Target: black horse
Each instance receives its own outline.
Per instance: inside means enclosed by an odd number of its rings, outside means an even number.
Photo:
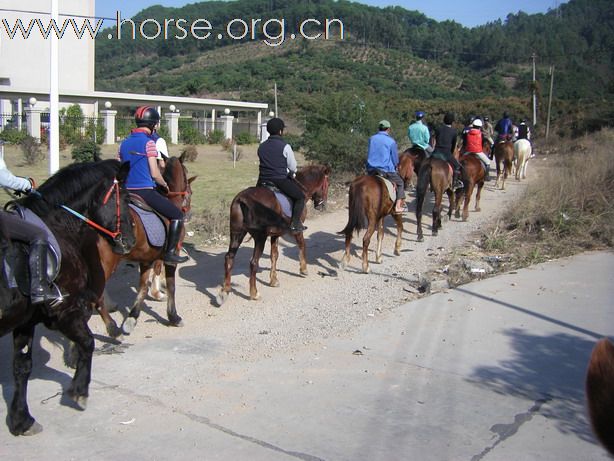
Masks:
[[[91,314],[91,304],[101,296],[105,282],[96,244],[99,235],[107,237],[117,252],[127,253],[135,243],[133,227],[128,208],[128,195],[122,185],[129,171],[129,165],[124,166],[114,159],[101,162],[74,164],[60,170],[40,186],[37,192],[15,202],[19,206],[29,209],[41,218],[53,233],[61,250],[61,266],[55,282],[64,295],[64,300],[59,305],[37,304],[33,306],[17,287],[0,297],[4,301],[0,308],[0,336],[13,332],[13,370],[15,389],[8,416],[9,431],[15,435],[32,435],[42,431],[42,426],[30,415],[27,402],[27,386],[32,367],[32,349],[35,326],[42,322],[49,328],[58,330],[76,346],[77,357],[75,373],[67,395],[84,409],[88,397],[94,341],[92,333],[87,324]],[[12,247],[18,247],[22,245],[14,240]]]

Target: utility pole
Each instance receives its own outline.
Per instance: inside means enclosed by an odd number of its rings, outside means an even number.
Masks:
[[[534,52],[531,57],[532,57],[532,70],[533,86],[532,84],[533,94],[532,98],[533,100],[533,126],[535,127],[537,123],[537,108],[536,85],[536,55]]]
[[[545,136],[548,140],[550,125],[551,107],[553,95],[553,91],[554,71],[554,66],[550,66],[550,74],[551,78],[550,83],[549,100],[548,104],[547,119],[546,131]]]
[[[274,97],[275,113],[275,117],[279,117],[278,110],[277,91],[277,86],[275,81],[274,86]]]

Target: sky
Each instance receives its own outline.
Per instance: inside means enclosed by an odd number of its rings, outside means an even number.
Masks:
[[[419,1],[411,0],[400,1],[380,0],[366,0],[358,2],[380,7],[391,6],[400,6],[409,10],[416,10],[437,21],[453,20],[467,27],[472,27],[500,19],[505,19],[508,14],[522,11],[529,14],[543,13],[567,1],[563,0],[474,0],[470,1],[456,0],[423,0]],[[199,0],[132,0],[128,2],[124,0],[97,0],[96,5],[96,14],[103,17],[116,18],[116,11],[120,11],[122,18],[130,17],[147,7],[157,4],[169,7],[178,7],[190,3],[197,3]]]

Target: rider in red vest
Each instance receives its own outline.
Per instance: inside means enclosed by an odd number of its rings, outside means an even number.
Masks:
[[[464,146],[465,146],[464,150],[465,154],[474,154],[478,156],[485,166],[486,171],[484,180],[489,182],[490,178],[489,174],[490,164],[490,160],[483,152],[483,142],[482,131],[483,123],[481,119],[477,118],[472,122],[471,128],[465,133]]]

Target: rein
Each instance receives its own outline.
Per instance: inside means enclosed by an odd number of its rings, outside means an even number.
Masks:
[[[115,232],[109,230],[100,225],[76,211],[65,205],[60,205],[60,207],[84,222],[91,227],[109,236],[115,240],[121,240],[120,205],[120,196],[119,183],[115,177],[113,183],[105,195],[102,205],[106,205],[109,200],[112,193],[115,192],[116,198],[116,228]]]

